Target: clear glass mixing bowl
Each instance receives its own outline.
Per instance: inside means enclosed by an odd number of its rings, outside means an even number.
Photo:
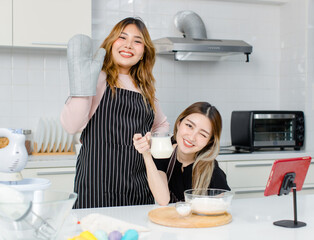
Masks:
[[[231,206],[231,201],[233,197],[233,193],[231,191],[220,189],[209,188],[207,189],[189,189],[184,192],[185,201],[191,203],[192,212],[197,214],[204,215],[218,215],[223,214],[229,211]]]
[[[42,194],[42,199],[36,202],[27,201],[22,203],[2,202],[0,200],[0,240],[19,240],[21,239],[26,240],[53,240],[57,239],[60,230],[67,216],[70,212],[77,197],[77,193],[73,193],[45,190]]]

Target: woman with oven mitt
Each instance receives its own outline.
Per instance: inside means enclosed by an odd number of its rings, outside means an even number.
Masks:
[[[76,35],[68,42],[68,63],[70,87],[70,96],[65,104],[61,114],[61,122],[64,129],[71,134],[82,131],[80,139],[82,146],[77,160],[74,190],[79,196],[73,208],[86,208],[131,205],[150,204],[155,202],[148,185],[144,161],[142,155],[134,148],[132,140],[134,134],[157,130],[168,131],[169,127],[166,116],[162,112],[155,97],[155,79],[152,72],[155,61],[155,50],[145,24],[139,19],[130,17],[122,20],[116,24],[108,36],[101,45],[94,57],[92,55],[92,41],[89,37],[82,35]]]

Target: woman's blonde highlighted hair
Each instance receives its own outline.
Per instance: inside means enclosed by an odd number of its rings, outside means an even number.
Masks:
[[[174,138],[176,141],[177,127],[181,123],[184,118],[194,113],[198,113],[203,115],[207,117],[210,121],[212,129],[211,136],[206,146],[195,154],[195,161],[193,165],[192,178],[192,188],[208,188],[210,183],[214,167],[214,159],[218,156],[220,147],[220,139],[222,128],[222,121],[221,116],[217,109],[213,106],[207,102],[196,102],[184,110],[178,117],[175,123],[174,128]]]
[[[101,45],[100,48],[104,48],[106,50],[106,54],[103,65],[102,69],[107,75],[107,81],[114,94],[115,92],[115,87],[117,87],[119,71],[117,65],[112,57],[112,45],[119,37],[124,28],[130,24],[134,24],[140,32],[144,43],[144,52],[141,60],[135,65],[131,67],[130,71],[130,75],[133,80],[135,85],[138,86],[142,93],[144,99],[146,103],[148,102],[152,107],[155,111],[155,79],[153,76],[152,72],[155,61],[155,49],[147,29],[145,25],[141,19],[137,18],[130,17],[122,20],[114,26],[111,32]]]

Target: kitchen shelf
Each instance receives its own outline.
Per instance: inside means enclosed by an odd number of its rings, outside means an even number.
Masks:
[[[287,3],[291,0],[220,0],[218,1],[232,2],[241,2],[245,3],[260,4],[277,5],[282,5]],[[216,1],[218,0],[206,0],[209,1]]]

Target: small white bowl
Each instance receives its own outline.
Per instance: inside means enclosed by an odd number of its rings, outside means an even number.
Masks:
[[[175,206],[176,210],[180,216],[185,217],[186,217],[190,216],[192,208],[191,207],[191,203],[187,202],[179,202],[175,203]]]

